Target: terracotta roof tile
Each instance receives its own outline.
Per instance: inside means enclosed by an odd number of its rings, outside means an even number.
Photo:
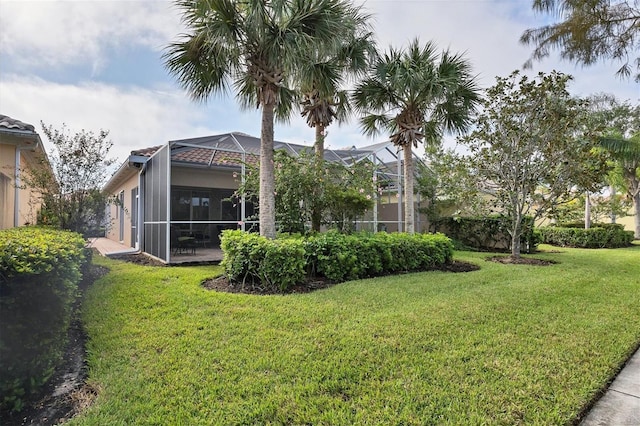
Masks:
[[[16,119],[14,119],[8,116],[0,114],[0,127],[8,129],[26,131],[35,132],[35,129],[33,125],[26,123]]]

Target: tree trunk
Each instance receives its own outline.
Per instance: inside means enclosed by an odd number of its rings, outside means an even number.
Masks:
[[[640,239],[640,192],[636,192],[635,196],[633,197],[633,201],[635,213],[635,223],[634,238],[636,239]]]
[[[413,162],[411,144],[403,145],[404,163],[404,188],[405,220],[405,232],[412,235],[415,231],[414,226],[414,183]]]
[[[260,235],[272,239],[276,237],[275,214],[275,198],[274,149],[274,109],[275,105],[272,103],[264,103],[262,107],[261,141],[260,156],[260,177],[259,200],[259,211]]]
[[[325,128],[321,123],[317,123],[315,127],[315,171],[317,179],[321,179],[324,163],[324,140],[325,136],[324,132]],[[314,199],[312,203],[311,216],[311,228],[315,233],[320,231],[322,216],[322,207],[318,201],[321,197],[322,186],[319,181],[313,191],[314,195]]]
[[[635,175],[635,171],[638,166],[634,163],[635,167],[625,170],[625,176],[627,180],[628,184],[628,192],[631,197],[632,198],[635,212],[635,218],[634,222],[635,226],[634,233],[634,239],[640,239],[640,179]]]
[[[590,229],[591,221],[591,211],[590,196],[588,190],[585,194],[585,204],[584,223],[585,229]]]
[[[511,257],[515,259],[519,259],[521,254],[521,245],[522,223],[522,218],[521,213],[515,212],[515,218],[513,218],[511,237]]]

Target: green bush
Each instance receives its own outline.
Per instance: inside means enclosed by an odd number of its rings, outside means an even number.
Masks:
[[[79,234],[42,228],[26,227],[0,231],[0,370],[2,374],[0,381],[0,409],[20,411],[24,398],[36,392],[48,380],[61,359],[66,342],[68,328],[85,257],[84,250],[85,242]]]
[[[509,231],[511,224],[511,219],[504,216],[488,216],[486,217],[445,217],[434,220],[431,226],[435,230],[443,233],[457,242],[458,246],[472,248],[477,250],[504,251],[511,249],[511,238]],[[533,252],[540,241],[540,236],[535,231],[532,218],[527,217],[523,219],[523,233],[521,237],[521,252]]]
[[[271,291],[285,291],[292,286],[303,281],[305,277],[305,260],[303,244],[303,240],[292,238],[270,240],[253,233],[248,233],[236,230],[224,230],[221,237],[221,247],[225,254],[222,264],[230,280],[249,286]]]
[[[553,245],[566,247],[589,248],[613,248],[629,246],[633,240],[634,236],[632,231],[625,231],[623,226],[619,224],[595,224],[589,229],[584,229],[584,223],[581,228],[568,223],[569,227],[561,226],[550,226],[539,229],[542,238],[542,242]]]
[[[414,234],[360,233],[347,235],[332,231],[303,238],[299,236],[281,236],[276,240],[268,240],[255,234],[250,234],[239,231],[225,231],[222,236],[222,247],[224,258],[222,264],[229,279],[243,285],[258,286],[270,290],[285,291],[294,285],[302,282],[307,277],[322,276],[336,282],[399,272],[425,270],[450,261],[453,254],[453,245],[447,237],[441,234]]]

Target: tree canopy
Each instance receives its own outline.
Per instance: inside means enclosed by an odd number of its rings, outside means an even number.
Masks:
[[[109,131],[100,130],[98,134],[83,130],[72,135],[64,124],[60,130],[42,123],[43,132],[54,147],[48,158],[53,176],[46,166],[25,176],[25,184],[37,189],[42,196],[42,206],[38,219],[39,223],[70,230],[87,235],[97,230],[108,226],[105,209],[108,201],[108,196],[102,193],[101,189],[109,174],[109,169],[116,161],[107,157],[113,144],[108,138]],[[48,161],[45,157],[41,161]]]
[[[477,121],[476,129],[469,135],[458,139],[470,149],[468,160],[469,168],[475,172],[477,187],[494,200],[497,210],[511,219],[512,257],[519,257],[523,218],[528,215],[535,219],[562,201],[576,196],[585,190],[592,190],[602,181],[601,176],[604,171],[603,160],[594,153],[595,139],[590,138],[585,103],[581,100],[573,97],[566,91],[571,76],[556,72],[549,74],[539,73],[537,77],[531,79],[515,71],[507,78],[498,77],[495,85],[489,88]]]
[[[175,3],[182,10],[184,23],[189,31],[180,41],[169,45],[164,57],[166,66],[195,100],[204,101],[214,94],[225,92],[232,86],[239,102],[245,108],[257,107],[262,109],[259,215],[261,234],[270,238],[275,238],[274,156],[273,149],[275,116],[285,120],[289,118],[296,96],[293,90],[300,81],[302,70],[310,52],[331,51],[338,41],[346,39],[354,31],[356,23],[352,18],[354,7],[348,0],[251,0],[243,2],[228,0],[179,0]]]
[[[405,232],[414,233],[414,178],[412,148],[425,140],[429,143],[439,143],[444,132],[458,133],[466,130],[471,123],[471,118],[479,99],[479,92],[470,62],[461,55],[446,50],[439,53],[433,41],[423,45],[415,38],[406,49],[391,48],[376,60],[368,76],[356,86],[353,96],[356,108],[365,115],[359,120],[365,134],[372,136],[384,131],[389,133],[391,142],[403,150],[404,162]]]
[[[561,57],[585,66],[591,65],[602,59],[610,59],[623,65],[616,71],[618,75],[625,77],[633,76],[640,83],[640,4],[638,0],[631,1],[609,0],[533,0],[533,9],[538,12],[550,14],[558,18],[558,22],[526,30],[520,38],[522,43],[535,46],[531,58],[525,65],[530,67],[533,60],[539,60],[549,56],[552,50],[559,49]]]

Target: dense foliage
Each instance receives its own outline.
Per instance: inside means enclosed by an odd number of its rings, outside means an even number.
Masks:
[[[347,166],[341,163],[324,161],[319,165],[310,152],[301,152],[298,157],[292,157],[283,150],[279,150],[274,153],[275,185],[275,207],[278,231],[285,233],[305,233],[310,230],[308,225],[312,220],[313,214],[318,214],[320,223],[330,228],[337,229],[343,232],[350,232],[355,220],[373,206],[375,192],[378,188],[376,182],[372,182],[373,166],[370,162],[363,161]],[[247,173],[237,193],[238,198],[243,195],[255,201],[259,193],[259,175],[257,165],[246,164]]]
[[[435,266],[449,262],[453,254],[453,245],[448,238],[440,234],[395,234],[380,233],[372,234],[362,233],[346,235],[334,231],[302,238],[298,236],[282,236],[275,240],[269,240],[254,234],[230,230],[223,233],[221,241],[224,258],[222,264],[229,279],[244,286],[257,287],[274,291],[285,291],[308,277],[321,276],[336,282],[401,272],[426,270]]]
[[[0,370],[2,374],[0,381],[0,408],[19,411],[24,398],[36,391],[49,379],[61,357],[65,346],[68,327],[71,319],[72,306],[76,298],[82,265],[85,261],[84,241],[79,234],[40,228],[15,228],[0,231],[0,339]]]
[[[625,247],[630,245],[634,238],[633,231],[625,231],[623,225],[617,224],[591,224],[590,229],[584,229],[584,223],[572,223],[555,226],[544,227],[539,229],[541,237],[543,243],[566,247],[589,248],[612,248]]]
[[[512,239],[511,252],[513,257],[519,257],[522,219],[528,215],[538,218],[557,205],[573,198],[583,191],[595,192],[600,188],[602,177],[606,172],[605,159],[595,148],[596,139],[589,125],[586,102],[570,95],[567,88],[572,76],[556,72],[548,74],[540,73],[532,79],[515,70],[509,77],[496,79],[496,84],[487,90],[487,95],[483,102],[482,112],[478,115],[476,129],[469,135],[459,139],[471,151],[467,157],[468,168],[474,171],[478,193],[491,200],[497,211],[512,219],[509,232]]]
[[[105,228],[109,226],[105,208],[109,201],[109,195],[102,192],[102,186],[110,173],[110,168],[116,160],[107,156],[114,143],[107,139],[109,132],[101,129],[98,134],[83,130],[71,135],[65,125],[59,130],[42,123],[43,131],[54,148],[47,157],[43,156],[39,159],[45,165],[26,175],[24,181],[25,185],[36,189],[42,196],[42,206],[38,216],[38,224],[52,226],[77,232],[87,236],[104,235]]]
[[[511,219],[504,216],[489,216],[485,217],[442,217],[431,222],[432,229],[443,233],[463,246],[480,250],[502,251],[511,249],[511,237],[509,232],[511,224]],[[538,243],[538,235],[533,226],[533,219],[529,217],[524,217],[520,242],[523,251],[529,253],[535,250]]]

